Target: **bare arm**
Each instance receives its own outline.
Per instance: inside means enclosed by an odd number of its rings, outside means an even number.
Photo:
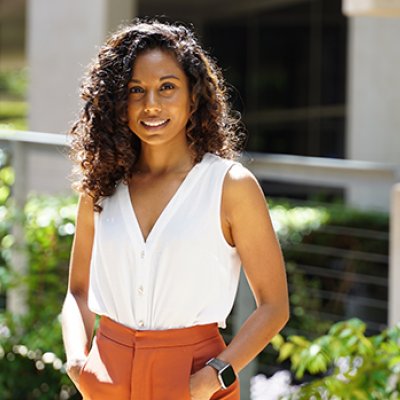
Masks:
[[[62,329],[64,345],[66,353],[68,366],[68,373],[76,383],[79,370],[87,356],[94,328],[95,315],[89,309],[87,304],[90,264],[94,233],[94,220],[93,203],[91,198],[87,196],[81,195],[79,199],[76,222],[76,229],[71,254],[70,263],[68,288],[62,311]]]
[[[239,166],[233,166],[227,174],[224,184],[222,204],[222,219],[231,238],[232,244],[236,246],[241,259],[243,268],[258,307],[248,318],[225,350],[219,354],[216,358],[229,362],[237,373],[241,370],[262,351],[272,338],[283,328],[289,317],[289,308],[288,293],[284,263],[280,247],[272,225],[267,205],[262,191],[256,179],[246,168]],[[192,399],[208,399],[211,394],[220,388],[215,369],[207,366],[194,375],[191,383],[194,394]]]
[[[289,317],[289,308],[288,293],[284,262],[279,244],[273,228],[269,212],[262,190],[253,175],[246,169],[236,165],[230,171],[225,182],[224,199],[227,220],[230,227],[233,241],[240,255],[243,268],[256,302],[257,308],[244,323],[225,351],[220,354],[219,358],[230,363],[237,373],[242,369],[261,352],[273,337],[283,328]]]

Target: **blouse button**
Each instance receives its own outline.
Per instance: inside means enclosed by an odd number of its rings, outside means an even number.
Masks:
[[[138,289],[139,294],[143,294],[144,293],[144,289],[143,286],[140,286]]]
[[[141,319],[138,323],[140,327],[143,327],[144,325],[144,323]]]
[[[145,251],[143,249],[140,254],[140,257],[143,259],[145,255]]]

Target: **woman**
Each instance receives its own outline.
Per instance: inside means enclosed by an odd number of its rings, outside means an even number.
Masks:
[[[75,235],[71,256],[69,285],[62,313],[62,323],[68,374],[86,399],[108,399],[173,400],[240,399],[237,373],[255,357],[288,320],[288,300],[284,264],[262,191],[254,176],[234,159],[240,148],[239,121],[232,118],[227,102],[224,81],[217,66],[202,50],[191,31],[183,26],[139,21],[116,32],[100,50],[83,85],[82,97],[85,102],[80,118],[72,128],[73,141],[71,153],[81,172],[76,185],[80,194]],[[257,307],[227,347],[217,328],[224,328],[236,294],[241,264],[252,289]],[[101,316],[100,326],[92,342],[96,314]]]

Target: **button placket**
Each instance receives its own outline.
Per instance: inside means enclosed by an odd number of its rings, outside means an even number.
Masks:
[[[136,289],[137,296],[136,296],[138,308],[138,315],[139,319],[138,324],[140,328],[144,327],[148,321],[147,308],[146,288],[148,287],[148,255],[145,248],[143,246],[139,253],[139,259],[138,277]]]

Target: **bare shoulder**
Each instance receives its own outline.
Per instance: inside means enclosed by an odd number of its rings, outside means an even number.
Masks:
[[[239,219],[246,220],[252,214],[258,215],[258,218],[263,218],[267,212],[267,206],[265,197],[258,181],[252,172],[241,164],[234,164],[229,170],[226,175],[223,188],[223,209],[225,213],[225,217],[230,225]]]
[[[240,198],[244,196],[247,197],[259,196],[262,192],[261,188],[257,179],[252,172],[241,164],[234,164],[228,171],[225,178],[224,185],[224,193],[227,197],[231,197]]]

